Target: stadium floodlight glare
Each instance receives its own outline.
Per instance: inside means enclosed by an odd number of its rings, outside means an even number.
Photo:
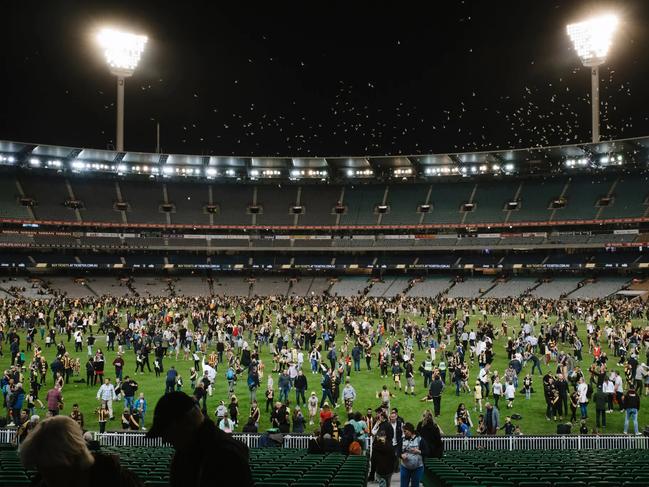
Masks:
[[[148,40],[146,36],[129,33],[110,28],[104,28],[97,34],[97,42],[104,52],[104,56],[112,74],[117,75],[117,122],[116,149],[121,153],[124,149],[124,90],[125,78],[132,76],[139,62],[145,46]]]
[[[584,66],[591,68],[591,87],[592,93],[591,97],[592,113],[592,142],[597,143],[600,139],[599,114],[599,68],[605,61],[619,23],[618,17],[612,14],[606,14],[577,23],[567,25],[567,33],[573,43],[574,47]]]

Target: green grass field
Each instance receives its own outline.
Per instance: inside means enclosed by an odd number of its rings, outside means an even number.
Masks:
[[[362,359],[360,372],[351,372],[351,382],[357,393],[355,409],[364,413],[367,407],[378,407],[376,392],[386,383],[397,397],[392,399],[392,406],[399,408],[400,415],[407,421],[415,423],[419,420],[423,409],[432,408],[432,403],[419,402],[426,392],[423,388],[423,377],[416,375],[416,393],[414,397],[394,390],[391,378],[381,380],[378,367],[373,359],[372,370],[368,372]],[[537,373],[534,379],[535,392],[530,400],[525,400],[524,395],[518,393],[513,409],[506,409],[502,400],[500,410],[502,424],[506,415],[516,412],[523,417],[514,423],[520,425],[523,434],[556,434],[556,422],[546,420],[541,378]],[[86,378],[83,364],[87,361],[85,343],[83,353],[73,353],[74,345],[63,336],[64,343],[73,356],[81,358],[82,368],[80,377],[74,377],[62,390],[65,406],[62,414],[69,414],[73,403],[78,403],[85,416],[86,429],[99,430],[95,410],[99,404],[96,395],[98,387],[89,387],[83,383],[73,383],[75,379]],[[479,413],[473,410],[473,392],[455,396],[455,388],[447,376],[447,386],[443,396],[439,423],[445,434],[454,435],[453,415],[459,403],[464,402],[469,408],[475,427]],[[157,379],[152,371],[135,377],[139,384],[139,392],[144,392],[148,402],[149,411],[146,417],[146,427],[150,426],[156,401],[164,392],[164,375]],[[264,393],[268,374],[273,367],[269,350],[265,346],[260,357],[266,365],[266,371],[257,394],[262,413],[260,424],[260,432],[269,427],[269,414],[264,411]],[[220,400],[228,400],[224,366],[219,366],[214,395],[208,399],[208,410],[212,418]],[[245,372],[236,385],[236,393],[239,400],[240,422],[236,431],[240,431],[247,418],[249,409],[248,391]],[[190,394],[189,371],[194,362],[167,357],[164,363],[166,369],[173,365],[178,369],[185,382],[184,390]],[[494,345],[495,359],[492,368],[502,373],[506,370],[507,360],[504,338],[499,338]],[[604,433],[621,433],[623,429],[624,414],[616,411],[607,415],[607,426]],[[307,353],[306,374],[309,383],[307,395],[312,391],[321,396],[320,375],[310,374]],[[106,352],[106,375],[114,380],[112,363],[115,353],[105,351],[106,338],[100,337],[96,345]],[[107,432],[121,429],[119,419],[123,406],[118,400],[114,405],[116,419],[108,423]],[[639,417],[640,430],[649,422],[649,407],[642,396]],[[132,351],[126,351],[124,374],[133,376],[135,368],[135,357]],[[588,425],[591,431],[595,426],[595,416],[594,405],[590,403]],[[473,387],[478,371],[478,363],[471,365],[469,385]],[[8,346],[4,345],[5,355],[0,358],[0,368],[9,368]],[[52,386],[52,377],[48,370],[48,381],[41,391],[40,398],[44,400],[46,393]],[[56,348],[43,348],[49,364],[53,360]],[[585,348],[582,366],[585,370],[592,360]],[[417,352],[415,346],[415,361],[417,368],[425,353]],[[580,334],[585,344],[585,325],[579,322]],[[519,329],[516,320],[510,318],[510,330]],[[342,419],[346,418],[341,398],[341,407],[337,410]],[[616,369],[616,360],[609,360],[609,369]],[[295,394],[292,390],[290,395],[291,405],[295,404]],[[531,371],[531,363],[524,368],[523,374]],[[603,344],[604,350],[612,357],[612,352]],[[475,323],[479,317],[471,316],[471,323]],[[493,323],[500,323],[500,318],[493,317]],[[338,333],[337,341],[342,342],[342,334]],[[275,375],[276,398],[279,397]],[[644,322],[635,325],[646,326]],[[27,352],[28,361],[32,355]],[[574,434],[579,427],[573,427]],[[552,362],[549,367],[556,369]],[[44,416],[45,410],[38,413]],[[543,373],[549,368],[544,366]]]

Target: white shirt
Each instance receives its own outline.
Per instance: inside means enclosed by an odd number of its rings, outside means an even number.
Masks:
[[[488,371],[485,369],[487,368],[481,368],[479,374],[479,380],[483,383],[487,383],[488,381]]]
[[[107,400],[115,400],[116,398],[115,392],[113,384],[102,384],[98,391],[97,396],[98,399],[109,401]]]
[[[207,376],[211,383],[213,383],[216,377],[216,370],[208,364],[207,363],[203,357],[202,367],[204,376],[206,371],[207,372]]]
[[[624,391],[623,384],[623,380],[621,376],[620,375],[616,375],[614,382],[614,389],[616,393],[623,393]]]

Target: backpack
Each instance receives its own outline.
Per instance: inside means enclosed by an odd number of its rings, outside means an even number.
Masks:
[[[353,440],[350,444],[348,448],[348,453],[351,455],[361,455],[362,453],[362,447],[359,441]]]
[[[227,380],[234,380],[235,376],[234,370],[230,368],[226,373],[226,376]]]

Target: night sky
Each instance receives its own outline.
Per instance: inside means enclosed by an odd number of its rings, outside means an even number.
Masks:
[[[565,32],[566,23],[612,8],[622,19],[609,60],[602,70],[602,139],[649,135],[649,0],[609,2],[544,0],[402,1],[379,6],[372,2],[266,2],[261,6],[242,1],[240,7],[224,6],[226,2],[50,1],[5,1],[2,13],[2,101],[0,117],[0,139],[86,147],[113,148],[115,127],[115,83],[92,36],[101,25],[113,24],[150,36],[140,67],[126,85],[126,150],[155,150],[155,122],[160,121],[163,152],[228,155],[313,156],[411,154],[463,151],[585,142],[590,139],[589,69],[583,68]]]

